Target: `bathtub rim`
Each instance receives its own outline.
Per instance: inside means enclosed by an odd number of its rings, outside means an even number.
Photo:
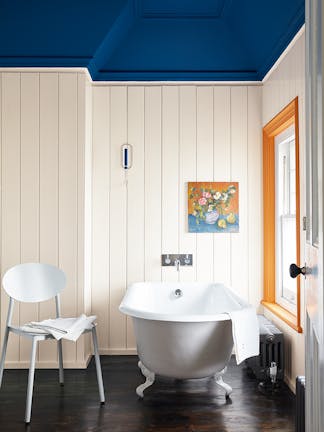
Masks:
[[[215,282],[188,282],[172,281],[168,282],[162,281],[144,281],[139,282],[134,282],[130,284],[119,307],[119,311],[128,316],[150,320],[158,321],[181,322],[205,322],[226,321],[231,320],[229,313],[225,311],[217,314],[190,314],[186,313],[184,314],[158,313],[131,307],[127,305],[127,291],[131,289],[134,286],[143,284],[156,286],[161,285],[172,285],[175,287],[183,288],[187,285],[199,286],[204,285],[218,286],[224,288],[229,291],[234,301],[243,309],[254,307],[238,296],[238,295],[234,290],[223,283]]]
[[[181,314],[183,315],[175,314],[159,314],[132,308],[120,305],[119,310],[126,315],[133,317],[138,318],[155,321],[181,322],[186,322],[190,323],[199,322],[209,322],[226,321],[231,319],[228,313],[212,314]]]

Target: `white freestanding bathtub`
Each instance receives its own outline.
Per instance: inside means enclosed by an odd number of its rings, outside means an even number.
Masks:
[[[137,394],[142,398],[144,389],[153,384],[156,374],[179,379],[201,378],[214,376],[217,382],[226,392],[228,398],[232,390],[230,386],[222,381],[222,375],[225,371],[233,349],[232,323],[227,312],[242,309],[248,305],[231,290],[222,284],[216,283],[192,283],[146,282],[133,284],[128,288],[120,307],[120,311],[132,317],[134,325],[139,360],[139,365],[147,381],[136,389]]]

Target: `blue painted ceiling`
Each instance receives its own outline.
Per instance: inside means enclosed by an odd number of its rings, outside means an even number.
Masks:
[[[0,67],[61,66],[88,67],[93,80],[261,80],[287,46],[305,21],[304,0],[100,0],[0,0]]]

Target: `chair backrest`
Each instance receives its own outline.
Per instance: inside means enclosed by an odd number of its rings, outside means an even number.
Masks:
[[[60,269],[52,265],[39,263],[27,263],[17,265],[9,269],[5,274],[3,278],[3,287],[9,296],[16,300],[24,302],[38,302],[47,300],[52,298],[62,291],[66,283],[66,278],[64,272]]]

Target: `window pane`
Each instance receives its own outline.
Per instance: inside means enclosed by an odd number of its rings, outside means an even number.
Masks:
[[[297,257],[296,222],[296,173],[295,146],[294,127],[292,126],[277,136],[275,140],[276,148],[276,216],[275,220],[276,226],[276,252],[277,250],[276,265],[277,270],[276,281],[276,302],[280,304],[285,308],[295,313],[296,306],[297,280],[290,277],[289,272],[289,267],[291,263],[296,263]]]
[[[281,296],[296,305],[296,300],[297,284],[296,279],[291,278],[289,274],[289,268],[290,264],[296,262],[296,216],[281,216],[281,260],[282,264],[281,279]]]

